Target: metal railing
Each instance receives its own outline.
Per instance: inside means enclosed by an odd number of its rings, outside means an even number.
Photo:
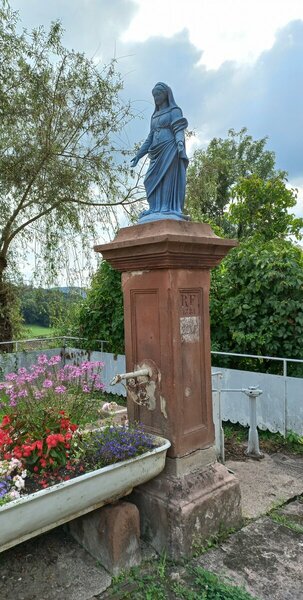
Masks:
[[[263,360],[270,360],[282,363],[283,367],[283,377],[287,377],[288,373],[287,372],[287,367],[288,363],[298,363],[303,364],[303,359],[295,359],[283,357],[278,357],[258,355],[246,354],[236,353],[232,353],[217,351],[211,351],[211,355],[217,355],[231,357],[245,358]]]
[[[32,343],[43,342],[50,343],[56,340],[61,340],[62,344],[61,344],[63,348],[67,347],[68,345],[67,341],[73,340],[80,341],[88,341],[88,339],[86,338],[70,336],[47,336],[49,337],[18,339],[20,340],[11,340],[3,342],[4,341],[0,342],[0,353],[1,351],[1,346],[8,346],[13,345],[14,349],[13,351],[17,352],[21,349],[22,351],[22,345],[28,343]],[[95,339],[91,341],[101,344],[100,345],[100,351],[103,352],[104,350],[104,344],[109,342],[106,340]]]

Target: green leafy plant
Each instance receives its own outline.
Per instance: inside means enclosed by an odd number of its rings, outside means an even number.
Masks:
[[[156,561],[153,566],[143,566],[139,569],[133,569],[126,575],[114,579],[112,587],[107,592],[107,598],[123,600],[168,600],[171,598],[178,598],[178,600],[257,600],[242,588],[221,580],[216,574],[207,571],[199,566],[193,566],[185,561],[180,565],[173,564],[169,561],[165,561],[164,571],[159,565],[164,563],[162,558]],[[180,580],[177,581],[170,576],[177,571],[181,573]]]
[[[303,275],[303,251],[288,241],[277,239],[265,242],[255,238],[247,241],[231,251],[221,265],[212,271],[211,302],[211,329],[213,345],[220,351],[295,358],[303,358],[303,314],[302,297]],[[269,372],[277,372],[282,366],[278,363],[265,360],[261,362],[244,359],[229,358],[224,361],[224,366]],[[299,364],[295,374],[303,373],[303,367]],[[217,367],[223,361],[218,357],[214,358]],[[292,374],[292,366],[290,365],[288,374]]]
[[[303,526],[293,520],[292,521],[291,515],[285,515],[281,514],[275,510],[274,509],[269,515],[271,519],[277,523],[286,527],[297,533],[302,534],[303,534]]]
[[[123,299],[121,285],[121,274],[112,268],[106,261],[102,261],[97,271],[92,280],[91,286],[88,290],[87,297],[83,302],[79,312],[78,323],[78,330],[81,337],[88,339],[87,346],[93,349],[96,339],[107,340],[105,348],[107,352],[124,353],[124,329],[123,306]]]

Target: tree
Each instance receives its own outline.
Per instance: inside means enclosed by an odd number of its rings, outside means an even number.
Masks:
[[[61,45],[62,29],[58,22],[52,23],[48,33],[42,28],[18,34],[18,18],[4,0],[0,0],[1,85],[0,92],[0,340],[11,339],[12,332],[10,314],[7,270],[11,257],[17,253],[17,246],[24,252],[33,239],[38,239],[42,257],[48,262],[48,272],[55,271],[59,242],[76,234],[81,234],[83,241],[94,234],[98,223],[104,223],[109,219],[108,212],[113,206],[130,206],[136,199],[136,184],[127,189],[127,171],[121,159],[119,132],[131,117],[130,106],[122,103],[119,97],[122,84],[113,62],[108,66],[101,67],[80,53],[67,50]]]
[[[256,234],[265,241],[277,238],[284,239],[291,235],[299,239],[301,238],[301,230],[303,226],[303,219],[296,217],[288,211],[296,205],[297,197],[297,190],[286,188],[286,180],[284,175],[280,174],[265,180],[255,174],[245,178],[242,177],[233,189],[233,199],[229,207],[228,216],[229,221],[236,229],[238,239],[247,238]]]
[[[83,298],[83,291],[76,288],[66,288],[65,290],[58,288],[45,289],[40,287],[26,286],[19,286],[17,293],[19,297],[21,311],[25,324],[25,326],[29,324],[34,324],[46,327],[55,327],[67,320],[67,316],[73,310],[75,305],[80,303]]]
[[[212,271],[211,310],[211,327],[213,348],[221,351],[295,358],[303,358],[303,308],[302,301],[303,279],[303,253],[301,248],[295,246],[289,241],[274,239],[267,241],[254,238],[240,244],[229,253],[220,266]]]
[[[274,177],[277,173],[275,169],[275,153],[265,149],[267,141],[266,137],[259,140],[253,140],[252,136],[248,135],[245,127],[238,132],[230,128],[227,139],[213,138],[209,144],[206,150],[198,149],[195,153],[188,169],[187,184],[187,199],[186,206],[189,214],[198,220],[211,220],[216,224],[222,227],[227,233],[235,234],[230,229],[230,224],[226,218],[226,211],[229,203],[233,197],[233,186],[243,177],[254,174],[264,180]]]
[[[113,269],[104,259],[93,278],[91,286],[87,293],[87,297],[83,302],[79,312],[77,330],[80,337],[87,338],[90,349],[95,347],[95,340],[104,340],[108,342],[105,347],[106,351],[116,353],[124,353],[124,329],[123,306],[123,299],[121,285],[121,274]]]

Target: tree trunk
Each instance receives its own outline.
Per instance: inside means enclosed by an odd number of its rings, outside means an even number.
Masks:
[[[13,332],[12,328],[11,315],[11,306],[12,300],[11,295],[11,291],[8,285],[5,281],[4,274],[7,264],[6,258],[0,257],[0,342],[12,341]],[[9,344],[0,344],[0,352],[13,352],[13,345],[8,343]]]

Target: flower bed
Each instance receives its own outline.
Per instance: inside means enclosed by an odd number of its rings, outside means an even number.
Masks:
[[[168,441],[161,438],[153,438],[155,448],[131,459],[113,464],[60,483],[12,501],[0,507],[0,552],[37,535],[116,500],[130,493],[134,487],[143,483],[156,476],[164,469],[166,452],[170,445]]]
[[[96,508],[131,491],[132,487],[155,476],[164,468],[166,451],[170,444],[166,441],[146,434],[140,427],[109,424],[101,430],[85,431],[85,423],[91,420],[93,409],[89,392],[102,387],[100,372],[101,364],[86,362],[78,366],[68,366],[63,368],[59,366],[60,356],[49,359],[42,354],[29,371],[20,368],[17,374],[12,373],[6,376],[6,381],[0,384],[2,420],[0,427],[0,529],[1,533],[0,550],[4,549]]]

